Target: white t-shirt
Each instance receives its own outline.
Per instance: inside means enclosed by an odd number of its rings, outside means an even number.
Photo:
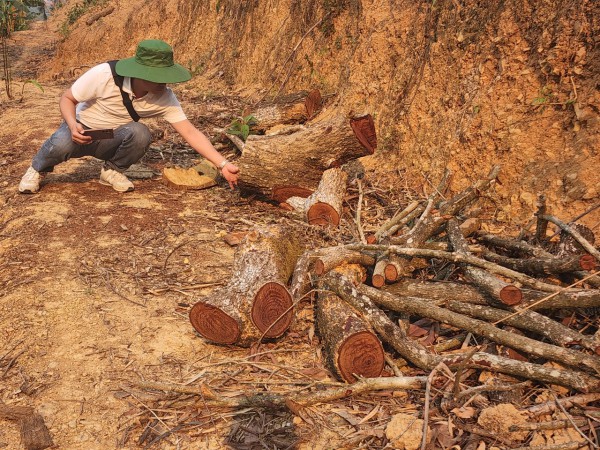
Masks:
[[[123,100],[119,88],[115,83],[108,63],[102,63],[92,68],[75,81],[71,88],[74,98],[79,102],[76,111],[78,120],[88,127],[96,129],[113,128],[123,125],[132,121],[131,117],[123,104]],[[131,78],[125,76],[123,84],[123,90],[130,95],[135,110],[141,118],[160,117],[166,119],[170,124],[186,120],[186,116],[178,100],[172,90],[168,88],[160,94],[148,93],[143,98],[134,98],[131,88]]]

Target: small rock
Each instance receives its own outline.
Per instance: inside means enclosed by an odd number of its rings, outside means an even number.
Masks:
[[[400,413],[393,416],[386,428],[385,433],[393,448],[400,450],[416,450],[420,448],[423,435],[423,420],[409,414]],[[430,438],[430,431],[428,426],[427,433],[427,437],[428,443]]]

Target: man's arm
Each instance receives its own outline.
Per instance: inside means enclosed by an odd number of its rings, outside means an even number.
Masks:
[[[185,120],[171,124],[175,129],[186,141],[194,150],[220,168],[223,175],[232,189],[237,183],[239,175],[239,168],[226,160],[213,146],[205,135],[200,131],[188,120]]]
[[[79,144],[87,144],[91,142],[91,137],[82,134],[84,130],[83,126],[76,121],[76,107],[79,102],[74,97],[70,88],[64,92],[59,101],[59,105],[61,113],[72,134],[72,140]]]

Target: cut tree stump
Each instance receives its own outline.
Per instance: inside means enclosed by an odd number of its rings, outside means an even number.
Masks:
[[[376,137],[373,119],[370,115],[351,118],[341,115],[337,115],[312,123],[293,133],[267,136],[251,135],[247,139],[241,156],[236,162],[243,175],[240,180],[240,188],[247,193],[253,193],[280,203],[285,202],[287,198],[295,196],[307,198],[317,187],[325,170],[335,167],[339,167],[347,162],[373,153],[376,147]]]
[[[222,344],[234,344],[247,347],[263,338],[278,338],[288,329],[293,317],[292,298],[286,286],[302,249],[295,235],[282,226],[272,226],[250,231],[237,249],[234,261],[231,280],[226,286],[213,294],[197,302],[190,311],[190,321],[195,330],[208,340]]]
[[[216,180],[212,177],[204,175],[200,175],[194,168],[185,169],[176,167],[174,168],[164,168],[162,179],[167,186],[177,189],[184,190],[191,190],[208,188],[217,185]]]
[[[305,91],[282,96],[270,101],[265,101],[258,104],[251,112],[258,122],[253,129],[259,132],[263,132],[275,126],[291,124],[299,124],[304,123],[314,117],[321,109],[323,103],[323,99],[319,90],[316,89],[309,92]]]

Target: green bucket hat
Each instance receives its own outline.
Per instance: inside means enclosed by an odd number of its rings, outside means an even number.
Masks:
[[[119,60],[116,65],[116,71],[118,75],[136,78],[157,83],[177,83],[187,81],[192,78],[190,72],[181,65],[174,63],[173,56],[173,50],[171,46],[165,42],[160,40],[144,40],[138,44],[135,57]]]

